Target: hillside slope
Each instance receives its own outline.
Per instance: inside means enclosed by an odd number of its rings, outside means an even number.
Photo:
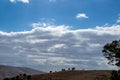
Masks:
[[[109,79],[111,72],[112,71],[104,70],[94,70],[84,71],[78,70],[76,71],[62,71],[54,73],[45,74],[37,75],[33,75],[31,79],[32,80],[100,80]]]
[[[31,74],[43,74],[45,72],[35,70],[33,69],[22,67],[14,67],[10,66],[0,65],[0,80],[1,80],[6,77],[11,77],[15,76],[19,74],[23,74],[24,73],[33,75]]]

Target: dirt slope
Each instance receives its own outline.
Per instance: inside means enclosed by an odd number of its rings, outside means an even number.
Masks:
[[[53,73],[38,75],[33,75],[31,79],[32,80],[100,80],[109,79],[111,72],[112,71],[104,70],[91,70],[85,71],[78,70],[74,71],[62,71]]]

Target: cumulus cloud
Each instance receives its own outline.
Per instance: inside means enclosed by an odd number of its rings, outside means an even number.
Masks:
[[[88,18],[88,16],[84,13],[78,13],[76,16],[77,19],[86,18]]]
[[[9,1],[13,3],[20,2],[25,3],[29,3],[29,0],[11,0]]]
[[[48,25],[44,23],[43,28],[42,25],[38,23],[33,23],[34,27],[33,29],[29,31],[17,32],[12,32],[8,33],[6,32],[0,31],[0,64],[4,64],[20,66],[27,66],[32,68],[41,69],[45,71],[50,70],[56,70],[67,67],[75,67],[79,69],[85,68],[86,69],[111,69],[115,68],[111,66],[106,63],[107,62],[103,56],[101,51],[103,46],[104,45],[108,42],[111,42],[109,41],[120,39],[120,25],[107,26],[107,27],[98,26],[94,28],[85,29],[81,29],[73,30],[68,27],[70,26],[60,25],[57,26],[53,25]]]

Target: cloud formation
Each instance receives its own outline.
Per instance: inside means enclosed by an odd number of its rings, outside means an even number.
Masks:
[[[0,31],[0,64],[14,65],[19,66],[26,66],[37,69],[46,71],[49,70],[58,70],[62,68],[69,67],[75,67],[78,69],[83,69],[81,68],[90,69],[113,69],[113,67],[107,64],[105,59],[102,54],[102,47],[108,42],[109,42],[113,40],[120,39],[120,25],[116,25],[105,27],[98,27],[87,29],[81,29],[73,30],[68,27],[70,26],[60,25],[59,26],[43,24],[47,26],[43,26],[39,23],[33,23],[34,27],[33,29],[29,31],[17,32],[12,32],[8,33],[6,32]]]
[[[51,2],[56,2],[56,0],[48,0]]]
[[[9,1],[13,3],[20,2],[25,3],[29,3],[29,0],[11,0]]]
[[[84,13],[78,13],[76,16],[77,19],[86,18],[88,18],[88,16]]]
[[[120,16],[119,16],[117,21],[116,22],[116,23],[120,23]]]

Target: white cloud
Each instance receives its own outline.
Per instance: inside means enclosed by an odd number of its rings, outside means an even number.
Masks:
[[[76,16],[77,19],[86,18],[88,18],[88,16],[84,13],[78,13]]]
[[[48,0],[51,2],[56,2],[56,0]]]
[[[61,25],[57,26],[53,25],[48,25],[44,23],[45,27],[41,25],[39,27],[39,23],[33,23],[35,24],[33,29],[29,31],[19,32],[11,32],[9,33],[0,31],[0,64],[16,65],[27,66],[41,70],[40,69],[47,71],[48,70],[52,70],[54,66],[55,71],[56,70],[66,67],[73,67],[73,66],[79,69],[81,68],[90,69],[114,69],[114,67],[110,67],[112,66],[106,64],[107,62],[102,54],[102,48],[106,43],[111,41],[114,40],[120,39],[120,25],[116,25],[104,27],[100,26],[95,28],[85,29],[81,29],[73,30],[68,27],[70,26]]]
[[[10,2],[17,2],[14,0],[10,0]]]
[[[120,20],[117,20],[117,23],[120,23]]]
[[[9,1],[13,3],[20,2],[25,3],[29,3],[29,0],[11,0]]]
[[[119,23],[120,23],[120,16],[116,22]]]
[[[65,48],[65,44],[56,44],[54,45],[48,49],[48,51],[55,52],[56,49]]]

